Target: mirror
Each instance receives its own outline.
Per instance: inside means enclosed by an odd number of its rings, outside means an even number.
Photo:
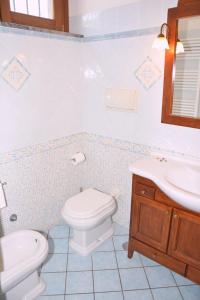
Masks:
[[[196,128],[200,128],[200,1],[191,1],[186,4],[184,0],[179,2],[179,6],[177,8],[169,9],[168,14],[169,36],[168,38],[170,50],[166,50],[165,65],[165,71],[164,84],[163,99],[162,122],[165,123],[187,126]],[[177,53],[177,38],[181,41],[184,47],[184,52]]]
[[[176,54],[175,71],[174,77],[173,92],[172,115],[187,117],[200,118],[200,16],[187,18],[179,19],[177,23],[178,25],[178,36],[183,44],[184,48],[184,52],[182,53]]]

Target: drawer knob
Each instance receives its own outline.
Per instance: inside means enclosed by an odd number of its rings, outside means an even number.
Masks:
[[[174,218],[176,219],[178,217],[177,214],[174,214]]]
[[[141,194],[144,195],[145,195],[146,191],[147,190],[141,190]]]
[[[154,260],[157,256],[157,253],[154,253],[153,256]]]

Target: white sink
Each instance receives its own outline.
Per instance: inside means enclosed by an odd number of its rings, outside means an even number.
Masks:
[[[175,167],[167,172],[165,177],[168,182],[178,188],[186,192],[192,193],[200,197],[200,167],[196,166],[182,165],[184,166]]]
[[[139,160],[132,164],[129,169],[132,173],[140,176],[145,177],[151,180],[167,195],[172,199],[181,205],[187,208],[196,212],[200,213],[200,161],[191,161],[172,158],[168,157],[162,159],[161,157],[152,156],[145,159]]]

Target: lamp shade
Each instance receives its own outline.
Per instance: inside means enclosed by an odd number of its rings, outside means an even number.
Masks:
[[[167,49],[169,49],[169,45],[167,39],[164,35],[165,34],[159,34],[155,40],[154,41],[152,47],[153,48],[157,49],[161,51]]]
[[[183,53],[184,53],[184,47],[182,42],[178,39],[177,38],[176,50],[176,54]]]

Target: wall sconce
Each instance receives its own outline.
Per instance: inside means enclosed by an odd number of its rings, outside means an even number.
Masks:
[[[152,47],[153,48],[160,50],[160,51],[165,50],[169,50],[168,38],[169,28],[168,24],[167,23],[163,23],[161,27],[161,29],[160,33],[154,41]],[[176,52],[176,54],[182,53],[184,52],[184,48],[183,43],[179,40],[181,39],[177,39]],[[165,34],[164,32],[165,29]]]
[[[167,23],[163,23],[161,27],[161,29],[160,33],[154,41],[152,47],[153,48],[157,49],[161,51],[167,49],[169,49],[169,46],[167,38],[168,37],[169,27]],[[165,35],[164,32],[164,28],[165,30]]]
[[[176,50],[176,54],[183,53],[184,53],[184,47],[182,42],[178,39],[177,38]]]

